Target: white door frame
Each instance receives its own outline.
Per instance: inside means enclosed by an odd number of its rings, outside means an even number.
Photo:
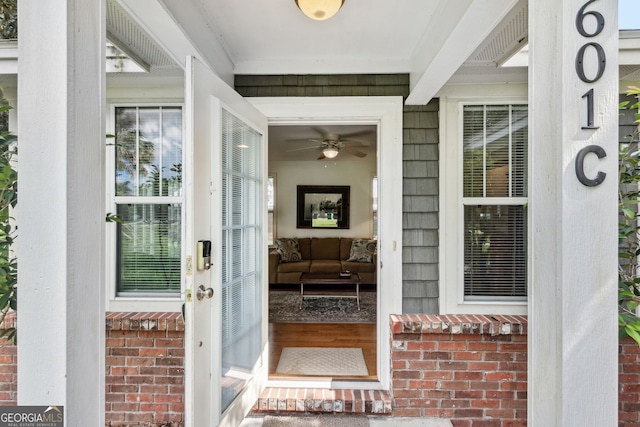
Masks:
[[[260,97],[262,98],[245,98],[267,117],[269,124],[301,124],[317,122],[347,124],[376,124],[378,128],[378,143],[377,170],[380,184],[378,209],[379,215],[377,306],[378,310],[377,333],[377,368],[378,382],[349,382],[339,383],[341,388],[381,389],[388,390],[390,386],[391,357],[389,321],[389,315],[402,313],[402,190],[402,132],[402,123],[403,101],[402,97]]]

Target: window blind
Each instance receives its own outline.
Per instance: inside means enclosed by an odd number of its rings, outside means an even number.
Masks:
[[[464,279],[465,297],[523,297],[527,295],[527,234],[526,213],[523,206],[498,205],[466,205],[464,209],[464,226],[465,230],[464,247]]]
[[[474,106],[464,106],[463,145],[463,197],[527,197],[528,120],[526,106],[518,105]]]
[[[247,374],[260,356],[262,308],[261,279],[262,275],[261,266],[259,262],[263,244],[261,235],[263,210],[265,205],[262,200],[262,171],[260,167],[262,136],[240,119],[223,109],[222,117],[222,255],[222,385],[221,403],[223,411],[241,390],[243,384],[240,378],[250,378]]]
[[[181,204],[119,204],[117,212],[122,223],[118,224],[118,236],[117,259],[119,292],[130,294],[179,293],[180,289],[181,226]]]
[[[464,294],[466,300],[485,299],[524,298],[527,294],[527,217],[526,212],[528,177],[528,114],[526,105],[468,105],[463,107],[463,196],[462,201],[464,213],[463,227],[464,231]]]

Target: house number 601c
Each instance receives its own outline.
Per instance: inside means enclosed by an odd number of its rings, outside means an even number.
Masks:
[[[588,42],[579,49],[576,56],[575,67],[577,75],[584,83],[591,84],[597,82],[603,76],[606,66],[606,57],[604,49],[599,43],[593,42]],[[589,0],[578,11],[575,22],[578,33],[585,38],[591,38],[600,34],[603,30],[605,26],[605,20],[603,15],[596,11],[586,11],[586,8],[597,0]],[[606,152],[602,147],[591,145],[582,149],[577,155],[575,167],[577,178],[583,185],[591,187],[599,185],[605,180],[606,173],[599,171],[595,179],[588,178],[584,172],[584,160],[586,155],[590,153],[596,154],[599,159],[606,157]],[[587,115],[587,121],[586,126],[582,126],[582,129],[598,130],[594,122],[594,88],[590,88],[581,98],[586,99]],[[588,49],[595,50],[597,61],[597,70],[594,77],[588,77],[585,72],[584,62],[585,54]],[[590,16],[595,20],[596,28],[590,32],[585,27],[585,17]]]

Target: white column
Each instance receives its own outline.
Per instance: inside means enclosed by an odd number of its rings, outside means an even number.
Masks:
[[[19,147],[19,175],[18,320],[18,404],[23,405],[65,405],[66,426],[104,426],[104,251],[105,195],[104,174],[104,95],[105,1],[48,0],[44,1],[20,1],[19,6],[19,73],[18,96],[20,105],[18,129]]]
[[[529,320],[528,425],[537,427],[560,426],[617,426],[617,190],[618,56],[617,1],[559,0],[529,0],[529,43],[530,53],[529,82],[531,161],[530,236],[532,240],[532,276],[530,286]],[[595,148],[585,150],[584,167],[575,165],[581,151],[591,144]],[[591,95],[593,102],[593,127],[587,122]],[[598,172],[606,173],[603,183],[597,185]],[[583,61],[575,62],[585,44]],[[596,24],[601,16],[605,27],[599,30]],[[607,155],[598,159],[598,147]]]

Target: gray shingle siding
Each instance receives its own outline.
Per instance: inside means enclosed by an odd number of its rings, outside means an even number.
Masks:
[[[403,313],[438,313],[439,307],[438,278],[438,249],[439,239],[438,228],[439,166],[438,162],[439,124],[439,103],[436,99],[423,106],[404,106],[403,119],[403,306]],[[235,88],[244,97],[327,96],[402,96],[406,98],[409,93],[409,74],[384,74],[378,75],[241,75],[235,76]]]

